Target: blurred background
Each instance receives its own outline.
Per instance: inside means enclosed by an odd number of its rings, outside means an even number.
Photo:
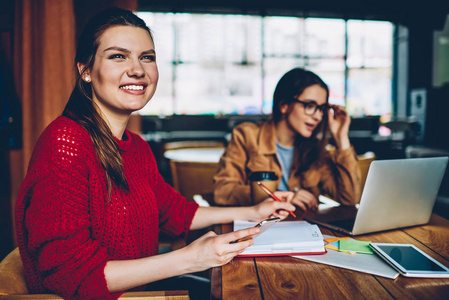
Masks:
[[[330,87],[330,102],[345,106],[352,117],[350,139],[359,155],[371,151],[380,159],[449,155],[449,119],[447,115],[449,104],[449,9],[438,1],[431,0],[413,4],[407,1],[365,0],[268,1],[136,0],[95,1],[77,0],[68,1],[48,0],[3,0],[0,12],[0,143],[1,147],[0,218],[0,259],[15,247],[13,224],[13,208],[34,145],[42,130],[62,112],[73,85],[72,70],[77,36],[87,20],[100,10],[113,5],[134,10],[153,30],[160,77],[156,94],[146,107],[134,114],[129,129],[139,132],[150,145],[158,161],[160,171],[168,182],[172,182],[169,164],[164,154],[166,144],[178,141],[217,141],[226,144],[233,127],[241,122],[266,120],[271,112],[272,96],[276,83],[285,72],[295,67],[302,67],[319,74]],[[435,210],[440,215],[449,215],[449,181],[446,173]]]

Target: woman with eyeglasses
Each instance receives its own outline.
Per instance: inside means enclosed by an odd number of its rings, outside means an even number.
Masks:
[[[251,205],[249,177],[253,171],[274,171],[277,176],[278,190],[295,192],[291,202],[304,211],[317,209],[319,195],[325,195],[345,205],[353,205],[358,202],[360,195],[360,172],[358,168],[357,157],[348,136],[350,117],[343,107],[328,103],[329,89],[322,79],[311,71],[295,68],[285,73],[278,83],[274,93],[272,115],[270,120],[259,124],[245,123],[234,128],[231,140],[219,163],[219,167],[214,178],[215,183],[214,202],[221,205]],[[335,146],[333,154],[326,150],[328,130],[332,136]]]

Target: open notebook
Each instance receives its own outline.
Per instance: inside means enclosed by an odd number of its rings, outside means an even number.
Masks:
[[[322,254],[326,252],[324,245],[323,237],[317,225],[313,225],[305,221],[282,221],[275,224],[263,233],[255,238],[255,243],[244,251],[239,257],[250,256],[277,256],[294,255],[317,254]],[[240,221],[236,220],[234,223],[234,231],[255,226],[258,222]]]

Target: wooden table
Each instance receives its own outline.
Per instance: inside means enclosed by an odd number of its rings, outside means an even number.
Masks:
[[[394,280],[369,274],[302,260],[291,257],[257,257],[255,258],[236,258],[226,266],[214,268],[212,272],[212,299],[263,299],[267,300],[272,299],[449,299],[449,278],[431,279],[398,277]],[[449,221],[433,213],[429,224],[415,227],[378,233],[357,236],[356,239],[376,242],[399,243],[412,243],[444,265],[449,267]],[[322,234],[338,236],[343,235],[321,227]],[[222,232],[228,232],[232,230],[231,224],[221,225]]]

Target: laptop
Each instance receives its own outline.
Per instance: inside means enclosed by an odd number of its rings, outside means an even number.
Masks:
[[[356,235],[387,230],[424,224],[429,222],[436,199],[449,158],[445,157],[432,157],[428,158],[416,158],[381,160],[371,162],[359,206],[343,206],[333,207],[322,210],[317,214],[306,215],[304,219],[310,222],[351,235]]]

